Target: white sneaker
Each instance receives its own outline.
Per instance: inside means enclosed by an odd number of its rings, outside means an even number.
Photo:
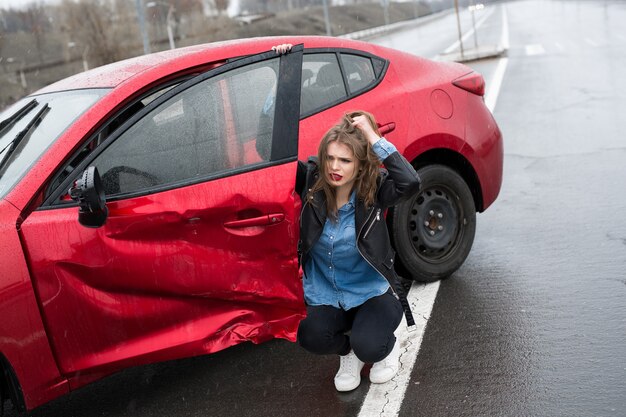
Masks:
[[[344,392],[353,390],[359,386],[361,381],[361,371],[364,365],[364,363],[358,359],[353,350],[351,350],[349,354],[344,356],[340,356],[340,367],[334,379],[335,386],[337,391]]]
[[[397,373],[400,366],[399,357],[400,359],[400,343],[399,339],[396,339],[392,351],[382,360],[373,364],[369,376],[371,382],[380,384],[390,381]]]

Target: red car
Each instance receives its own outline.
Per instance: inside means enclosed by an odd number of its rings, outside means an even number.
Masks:
[[[475,230],[475,215],[493,204],[501,185],[503,152],[501,132],[483,101],[484,78],[462,64],[434,62],[368,43],[323,37],[256,38],[203,45],[143,56],[101,67],[60,81],[16,103],[0,115],[0,327],[1,402],[11,398],[17,407],[29,409],[127,366],[214,352],[244,341],[259,343],[275,337],[293,340],[304,309],[297,250],[300,201],[294,191],[297,160],[315,154],[320,137],[346,111],[363,108],[377,116],[381,130],[418,169],[424,184],[420,192],[388,214],[401,273],[416,280],[429,281],[447,277],[463,263],[471,247]],[[296,45],[289,54],[278,56],[269,48],[285,41]]]

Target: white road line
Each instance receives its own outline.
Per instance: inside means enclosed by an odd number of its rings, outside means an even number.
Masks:
[[[558,42],[555,42],[555,45],[561,52],[564,51],[564,47]]]
[[[407,387],[410,381],[412,370],[420,347],[427,323],[431,313],[439,286],[439,281],[429,284],[413,284],[407,298],[410,304],[416,323],[414,331],[408,332],[406,324],[401,325],[396,335],[402,350],[400,359],[401,369],[395,377],[390,382],[383,384],[371,384],[370,388],[359,413],[359,417],[386,417],[397,416],[401,407]]]
[[[486,20],[488,18],[494,13],[495,8],[490,8],[486,14],[474,25],[477,30]],[[460,42],[461,41],[457,40],[444,51],[444,54],[450,53],[460,47]],[[461,37],[462,42],[463,41],[467,40],[468,37],[472,36],[474,32],[474,28],[472,28]]]
[[[540,55],[545,54],[545,50],[542,44],[532,44],[530,45],[526,45],[525,48],[525,52],[527,56]]]
[[[508,58],[503,56],[499,61],[492,79],[488,87],[485,97],[485,103],[488,108],[493,114],[496,105],[503,79],[508,63]],[[501,46],[506,50],[508,50],[510,46],[509,37],[508,16],[506,10],[506,8],[503,4],[502,9],[502,27]]]
[[[371,384],[360,410],[358,417],[397,417],[401,407],[411,376],[412,371],[423,339],[427,323],[430,317],[439,287],[439,281],[428,284],[413,283],[407,298],[413,312],[416,324],[414,330],[409,332],[405,322],[400,327],[396,335],[402,351],[400,359],[401,368],[397,375],[389,382],[384,384]],[[496,69],[495,75],[492,81],[485,100],[487,107],[493,113],[509,58],[501,58]],[[503,31],[501,41],[502,46],[508,50],[509,44],[508,21],[505,7],[502,5]]]
[[[584,38],[584,41],[589,45],[593,47],[596,47],[600,45],[591,39],[589,38]]]
[[[501,58],[497,65],[496,70],[490,84],[486,95],[485,96],[485,103],[493,115],[501,86],[508,62],[508,58]]]

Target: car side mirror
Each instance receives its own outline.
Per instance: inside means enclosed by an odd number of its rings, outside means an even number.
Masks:
[[[98,228],[105,224],[108,214],[108,209],[106,205],[105,195],[101,180],[98,171],[96,167],[92,166],[86,169],[82,174],[80,178],[75,181],[69,192],[70,197],[75,201],[79,203],[79,211],[78,220],[81,225],[92,228]]]

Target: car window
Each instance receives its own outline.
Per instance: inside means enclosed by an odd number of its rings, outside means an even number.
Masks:
[[[117,115],[107,124],[86,144],[77,152],[71,158],[61,170],[59,170],[46,189],[46,197],[62,183],[67,177],[71,175],[78,165],[92,152],[105,141],[107,137],[111,134],[126,121],[160,96],[176,86],[181,81],[175,81],[145,96],[128,106]],[[69,193],[65,193],[62,199],[66,201],[70,199]]]
[[[346,87],[342,75],[335,53],[321,53],[319,54],[305,54],[303,58],[302,75],[302,88],[300,114],[305,115],[334,104],[347,97]]]
[[[343,67],[346,74],[349,89],[351,94],[363,89],[374,83],[375,79],[374,69],[370,58],[351,54],[342,53],[341,56]]]
[[[28,97],[21,100],[12,107],[0,114],[0,120],[5,121],[26,103],[33,101],[35,105],[20,118],[11,124],[6,124],[0,133],[0,161],[3,161],[3,166],[0,172],[0,198],[6,195],[46,151],[77,118],[92,106],[110,90],[108,89],[87,89],[81,90],[57,92]],[[42,109],[44,111],[40,120],[32,125],[29,130],[28,126]],[[22,133],[28,133],[20,140],[14,141]],[[11,155],[6,154],[12,147],[12,145],[16,146]]]
[[[238,68],[198,83],[173,96],[153,109],[122,134],[96,158],[93,164],[98,168],[107,197],[123,194],[141,192],[154,187],[222,175],[236,169],[269,161],[274,114],[273,98],[275,93],[279,59],[274,59]]]

